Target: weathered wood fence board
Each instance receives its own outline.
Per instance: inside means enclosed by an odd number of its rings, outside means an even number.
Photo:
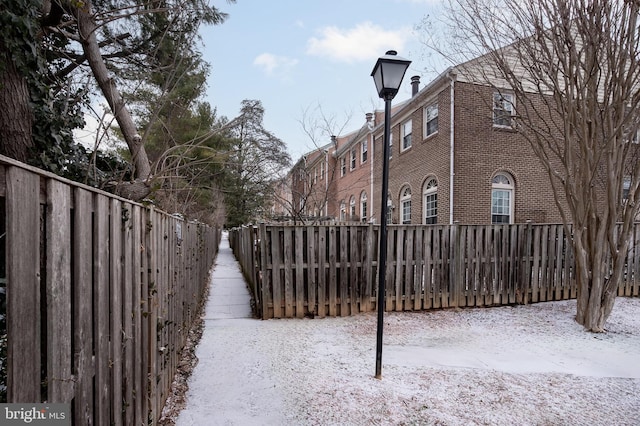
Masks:
[[[488,306],[530,303],[575,298],[577,291],[574,274],[573,255],[564,227],[558,224],[478,225],[391,225],[387,236],[388,254],[386,266],[385,310],[396,311],[455,307]],[[374,310],[377,302],[379,226],[365,225],[307,226],[273,226],[245,227],[230,231],[231,245],[245,272],[256,297],[257,310],[263,318],[344,316]],[[624,279],[618,290],[618,295],[637,296],[640,292],[640,224],[637,224],[627,258]]]
[[[105,425],[157,424],[178,366],[179,355],[201,304],[220,238],[220,231],[201,224],[187,223],[182,219],[58,177],[0,156],[0,216],[4,235],[0,235],[0,246],[6,271],[7,378],[7,402],[60,402],[73,404],[73,424]],[[245,242],[253,245],[254,237]]]
[[[17,283],[12,289],[8,284],[6,293],[7,303],[7,329],[20,330],[21,338],[10,341],[7,350],[7,391],[14,402],[32,402],[40,399],[40,357],[41,351],[40,324],[40,243],[37,233],[40,229],[39,177],[21,169],[13,168],[6,171],[6,238],[12,247],[7,247],[7,283]],[[32,232],[25,233],[25,229]]]

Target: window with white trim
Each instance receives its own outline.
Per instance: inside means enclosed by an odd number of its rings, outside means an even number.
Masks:
[[[355,218],[356,214],[356,203],[355,196],[351,196],[350,201],[350,219],[352,220]]]
[[[431,179],[424,185],[423,196],[423,200],[424,224],[437,224],[437,183],[436,179]]]
[[[513,223],[513,209],[514,189],[513,180],[510,175],[503,173],[499,173],[492,178],[491,212],[491,224],[509,224]]]
[[[360,198],[360,205],[361,219],[363,222],[367,220],[368,213],[367,204],[367,196],[366,192],[362,191]]]
[[[368,142],[366,139],[362,141],[361,146],[361,163],[365,163],[367,161],[368,153]]]
[[[427,137],[438,132],[438,116],[439,112],[438,107],[438,103],[428,106],[424,109],[424,113],[425,131],[424,130],[425,137]]]
[[[402,220],[401,221],[402,224],[411,224],[411,189],[407,186],[402,192],[400,197],[401,215]]]
[[[344,200],[343,199],[340,203],[340,219],[341,221],[345,221],[346,219],[346,204]]]
[[[512,121],[514,114],[514,98],[513,94],[496,92],[493,95],[493,125],[497,127],[512,127]]]
[[[412,142],[412,120],[408,120],[401,125],[402,147],[402,152],[410,148],[411,148]]]
[[[392,224],[392,216],[393,204],[392,200],[391,195],[392,194],[388,193],[387,202],[387,213],[386,218],[387,224]]]
[[[355,148],[350,151],[350,169],[353,170],[356,168],[356,150]]]
[[[325,166],[324,162],[321,162],[320,165],[320,179],[324,179],[325,170],[324,166]]]
[[[346,172],[346,159],[345,157],[341,157],[340,160],[341,173],[341,177],[345,176]]]
[[[388,148],[389,156],[390,160],[393,156],[393,134],[392,132],[389,136],[389,150]],[[380,154],[381,152],[381,158],[385,157],[384,156],[384,136],[379,137],[379,144],[380,142],[381,149]]]
[[[626,175],[623,179],[622,198],[623,202],[625,202],[629,199],[629,195],[631,186],[631,177],[627,176]]]

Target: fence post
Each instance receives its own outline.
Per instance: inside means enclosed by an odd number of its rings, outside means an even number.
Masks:
[[[268,274],[267,261],[267,246],[266,242],[267,238],[266,225],[262,222],[259,227],[259,237],[257,246],[260,252],[259,257],[260,261],[259,276],[256,285],[256,295],[260,293],[260,298],[259,303],[256,299],[257,304],[256,308],[261,314],[261,319],[266,319],[269,317],[268,302],[270,300],[269,293],[269,286],[270,278]]]
[[[527,220],[525,236],[525,243],[523,273],[520,278],[518,284],[521,294],[521,303],[525,304],[529,304],[529,293],[531,286],[531,277],[532,263],[531,259],[532,239],[533,232],[531,220]]]
[[[450,228],[449,272],[449,307],[458,307],[461,290],[462,287],[459,281],[461,273],[458,266],[459,258],[461,258],[461,251],[458,225],[455,221]]]

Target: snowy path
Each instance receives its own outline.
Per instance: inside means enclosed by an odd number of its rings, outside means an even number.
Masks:
[[[203,335],[196,350],[196,355],[199,360],[189,380],[189,389],[186,408],[181,412],[176,422],[177,426],[284,424],[281,406],[282,397],[273,376],[269,377],[256,353],[260,347],[260,335],[255,333],[262,321],[252,318],[249,293],[237,262],[229,246],[228,236],[224,232],[211,279],[212,283],[208,300],[205,310]]]

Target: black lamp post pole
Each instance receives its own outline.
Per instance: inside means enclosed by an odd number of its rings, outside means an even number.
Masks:
[[[382,360],[383,328],[383,321],[386,299],[385,283],[386,279],[387,244],[388,186],[389,164],[389,149],[391,110],[391,100],[393,96],[385,95],[385,112],[383,144],[383,167],[381,197],[381,219],[379,241],[379,250],[378,271],[379,277],[377,300],[378,309],[377,324],[376,366],[376,372],[375,377],[381,380]]]
[[[391,50],[378,59],[371,74],[374,80],[379,97],[385,100],[385,111],[383,145],[383,167],[381,197],[379,245],[378,272],[379,283],[377,297],[378,312],[377,325],[376,370],[375,378],[381,379],[383,334],[383,319],[385,307],[386,295],[385,287],[386,273],[387,247],[388,185],[391,117],[391,102],[397,93],[405,73],[411,61],[398,57],[396,51]]]

